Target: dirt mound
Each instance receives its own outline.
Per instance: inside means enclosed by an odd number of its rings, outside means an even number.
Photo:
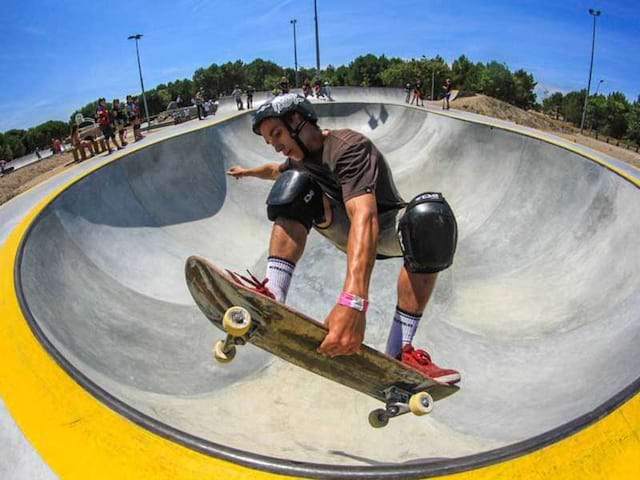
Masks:
[[[527,111],[519,108],[497,99],[480,94],[458,97],[451,105],[452,109],[462,110],[498,119],[512,122],[516,124],[540,130],[560,136],[568,140],[588,147],[624,161],[640,168],[640,154],[634,151],[608,143],[602,136],[600,141],[586,135],[580,135],[579,130],[569,123],[561,120],[557,120],[540,112],[532,110]]]
[[[565,122],[554,119],[542,113],[531,110],[527,111],[519,108],[497,99],[478,94],[478,95],[467,96],[456,99],[452,104],[452,108],[468,111],[482,115],[512,122],[521,125],[537,129],[542,130],[566,133],[574,133],[576,130],[573,126]]]

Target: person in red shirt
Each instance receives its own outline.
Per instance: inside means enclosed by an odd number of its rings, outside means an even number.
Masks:
[[[111,139],[118,150],[123,149],[118,143],[115,136],[112,119],[106,106],[106,99],[101,97],[98,101],[98,107],[96,113],[96,118],[101,129],[107,146],[108,151],[107,156],[113,152],[109,140]]]

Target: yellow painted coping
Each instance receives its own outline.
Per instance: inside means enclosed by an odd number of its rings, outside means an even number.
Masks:
[[[61,478],[70,479],[205,479],[258,479],[293,478],[248,468],[202,454],[156,435],[122,417],[93,397],[69,376],[48,354],[33,335],[18,304],[14,273],[16,259],[21,240],[32,221],[54,198],[79,179],[75,178],[42,199],[22,220],[9,236],[0,250],[0,348],[2,355],[0,366],[0,392],[9,411],[25,436],[43,459]],[[597,422],[551,445],[527,454],[492,465],[465,472],[439,477],[449,479],[574,479],[579,480],[640,478],[640,395],[637,394],[616,410]],[[176,136],[214,125],[207,124]],[[103,164],[82,175],[89,175]],[[126,152],[131,153],[152,143]],[[122,157],[114,157],[109,163]]]

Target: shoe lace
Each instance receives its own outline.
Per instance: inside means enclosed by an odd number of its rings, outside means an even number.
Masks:
[[[431,364],[432,362],[430,355],[424,350],[418,349],[417,349],[412,352],[414,357],[419,363],[427,365],[427,364]]]
[[[235,282],[243,286],[247,287],[251,290],[275,300],[275,296],[266,285],[269,281],[268,277],[261,281],[256,278],[248,269],[247,271],[249,278],[235,272],[228,270],[226,270]]]

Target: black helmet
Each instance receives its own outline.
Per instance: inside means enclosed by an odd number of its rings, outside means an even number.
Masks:
[[[317,122],[318,118],[316,113],[311,103],[307,100],[303,96],[291,93],[278,96],[261,105],[258,109],[253,117],[253,132],[260,135],[259,129],[261,124],[265,119],[274,117],[281,118],[291,113],[296,112],[300,114],[305,121]],[[288,122],[284,123],[289,127]]]

